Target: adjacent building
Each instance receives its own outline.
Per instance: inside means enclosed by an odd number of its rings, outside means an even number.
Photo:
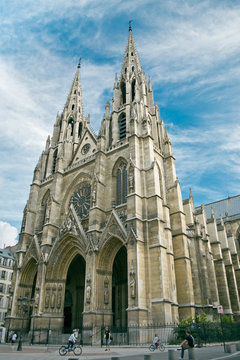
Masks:
[[[14,256],[14,255],[10,249],[6,248],[4,249],[0,249],[0,324],[3,326],[5,322],[5,319],[9,305],[12,293],[12,288],[11,284],[13,275],[13,269],[15,261]]]
[[[57,116],[51,139],[50,136],[35,168],[28,201],[25,208],[17,251],[17,266],[14,275],[14,286],[13,303],[8,315],[8,323],[16,329],[21,327],[22,315],[19,311],[17,298],[27,297],[36,299],[33,308],[27,314],[23,322],[25,330],[50,328],[59,331],[70,332],[72,328],[80,328],[84,342],[100,343],[101,339],[101,327],[107,325],[118,331],[128,331],[130,343],[152,341],[152,332],[146,332],[146,328],[155,328],[163,324],[174,324],[185,318],[205,311],[210,316],[216,313],[217,305],[222,304],[226,314],[237,317],[240,313],[239,290],[240,286],[239,243],[240,221],[231,214],[221,214],[222,218],[215,214],[215,205],[195,207],[191,190],[188,199],[182,200],[180,183],[177,177],[171,141],[160,115],[158,104],[154,102],[151,80],[146,78],[140,62],[130,27],[120,75],[115,77],[112,104],[107,102],[99,133],[95,134],[90,125],[90,116],[84,118],[83,113],[80,65],[78,65],[63,112]],[[239,212],[239,195],[237,205]]]

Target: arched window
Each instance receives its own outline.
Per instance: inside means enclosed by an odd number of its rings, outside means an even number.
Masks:
[[[74,110],[74,103],[72,106],[72,110]]]
[[[56,169],[56,165],[57,159],[58,149],[56,149],[53,154],[52,170],[52,173],[54,173]]]
[[[238,242],[240,248],[240,232],[238,235]]]
[[[68,120],[68,126],[70,123],[71,127],[71,136],[73,136],[74,121],[72,118],[71,118]]]
[[[119,167],[117,171],[117,205],[123,204],[127,202],[127,174],[126,163],[122,162],[121,162]]]
[[[78,138],[81,138],[82,130],[82,124],[80,121],[79,125],[78,134]]]
[[[125,104],[126,102],[126,85],[124,81],[122,81],[120,87],[121,87],[122,99],[121,97],[122,102],[120,103]]]
[[[131,87],[132,93],[132,102],[134,100],[135,96],[135,87],[136,81],[137,80],[133,79],[132,84],[132,89]]]
[[[124,113],[122,113],[119,118],[119,139],[122,140],[126,138],[126,114]]]

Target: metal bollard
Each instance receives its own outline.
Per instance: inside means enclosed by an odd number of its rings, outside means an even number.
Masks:
[[[152,359],[152,355],[144,355],[144,360],[151,360]]]
[[[227,344],[225,344],[225,352],[227,353],[231,353],[231,345]]]
[[[173,349],[169,349],[168,352],[168,360],[175,360],[175,350]]]
[[[195,360],[196,359],[195,356],[194,348],[189,348],[188,351],[188,356],[189,360]]]

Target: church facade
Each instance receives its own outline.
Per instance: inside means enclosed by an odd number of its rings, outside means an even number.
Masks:
[[[13,280],[14,290],[7,318],[8,326],[16,329],[21,327],[22,315],[19,310],[18,299],[26,297],[35,299],[33,306],[26,314],[23,323],[25,329],[57,329],[67,332],[74,328],[81,328],[83,340],[87,342],[91,331],[93,344],[101,340],[98,330],[105,325],[118,328],[139,327],[137,342],[142,342],[141,326],[152,326],[177,323],[182,319],[203,312],[213,315],[217,310],[217,305],[222,304],[224,313],[238,317],[240,313],[239,291],[240,287],[239,246],[236,240],[240,230],[240,220],[229,221],[227,229],[224,218],[216,219],[213,209],[207,218],[205,206],[195,209],[191,190],[189,199],[183,201],[179,181],[176,175],[172,145],[160,115],[159,106],[155,104],[150,80],[146,80],[138,55],[130,26],[120,77],[115,77],[112,105],[107,101],[99,133],[95,135],[90,125],[90,117],[83,118],[80,64],[77,69],[63,112],[57,116],[52,137],[47,139],[45,149],[42,153],[35,169],[29,197],[24,212],[21,231],[16,252],[17,262]]]

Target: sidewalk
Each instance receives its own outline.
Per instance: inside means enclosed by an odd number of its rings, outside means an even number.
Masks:
[[[0,344],[0,360],[47,360],[74,359],[79,360],[83,359],[94,360],[92,359],[103,360],[110,359],[113,357],[119,357],[123,360],[143,360],[145,355],[151,355],[151,360],[168,360],[168,349],[175,349],[174,355],[176,360],[179,358],[180,354],[176,349],[176,347],[166,347],[165,352],[156,351],[152,353],[149,351],[148,347],[118,347],[112,346],[110,352],[104,352],[105,348],[84,346],[83,351],[81,356],[76,356],[72,353],[63,357],[59,356],[58,349],[51,349],[47,350],[45,346],[23,346],[23,351],[17,351],[17,344],[13,352],[10,345]],[[231,346],[232,352],[231,354],[224,353],[223,346],[217,345],[219,346],[212,346],[199,348],[195,348],[195,354],[196,360],[215,360],[225,356],[229,357],[230,360],[233,354],[237,354],[234,345]],[[184,359],[188,360],[187,350]],[[239,354],[239,360],[240,358],[240,351]]]

